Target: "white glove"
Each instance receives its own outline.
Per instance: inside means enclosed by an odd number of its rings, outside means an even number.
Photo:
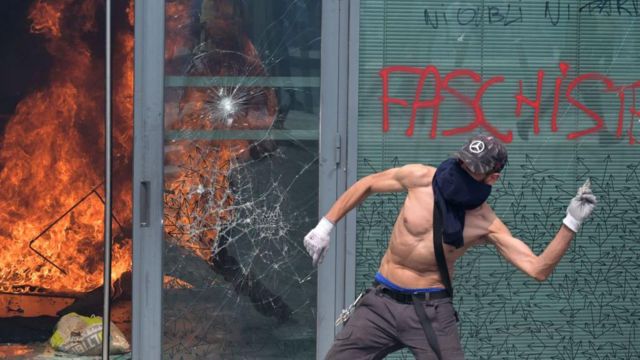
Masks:
[[[571,201],[567,209],[567,214],[562,223],[574,232],[578,231],[581,225],[590,215],[596,206],[597,200],[596,196],[592,192],[590,188],[591,184],[589,179],[579,188],[576,196]]]
[[[329,248],[330,240],[330,234],[335,225],[323,217],[314,229],[313,229],[304,237],[304,245],[312,259],[313,266],[316,266],[322,262]]]

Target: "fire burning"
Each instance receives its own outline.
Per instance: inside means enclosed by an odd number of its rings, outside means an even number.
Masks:
[[[3,189],[0,196],[0,292],[86,292],[102,285],[103,264],[104,104],[104,61],[99,48],[103,42],[96,20],[105,13],[99,0],[35,0],[30,11],[31,30],[47,39],[46,47],[52,58],[49,85],[34,92],[21,101],[6,127],[0,153],[0,183]],[[131,180],[133,69],[133,2],[128,5],[128,23],[116,28],[114,66],[114,187],[114,237],[112,281],[131,268]]]
[[[0,152],[0,225],[0,292],[17,293],[57,292],[62,293],[84,293],[102,285],[103,264],[104,158],[104,60],[102,53],[103,38],[98,19],[105,13],[100,0],[35,0],[30,10],[31,31],[45,38],[51,61],[48,84],[22,99],[6,126]],[[167,166],[178,169],[166,176],[165,221],[171,239],[209,262],[221,227],[233,218],[232,207],[234,201],[228,173],[236,162],[255,155],[255,144],[246,140],[180,140],[168,145]],[[166,2],[166,72],[170,75],[218,77],[231,76],[240,78],[266,76],[266,71],[253,44],[242,32],[241,17],[229,0],[204,0],[200,12],[196,13],[190,0]],[[133,91],[133,2],[122,4],[120,24],[115,25],[113,66],[114,162],[113,231],[112,282],[131,269],[131,183]],[[179,132],[254,129],[266,129],[273,125],[278,110],[274,89],[245,85],[202,88],[187,88],[167,97],[166,118],[167,130]],[[194,36],[194,24],[201,25],[201,35]]]

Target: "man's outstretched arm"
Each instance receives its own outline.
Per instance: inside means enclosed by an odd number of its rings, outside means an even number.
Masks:
[[[581,225],[591,214],[597,202],[596,198],[591,191],[588,182],[578,190],[578,194],[573,198],[567,210],[567,214],[560,229],[555,236],[540,255],[535,255],[529,247],[522,241],[512,236],[507,227],[496,216],[490,226],[489,241],[495,245],[500,253],[520,270],[539,281],[543,281],[548,278],[569,248],[571,241]]]
[[[401,192],[415,186],[429,186],[435,170],[431,167],[417,164],[411,164],[366,176],[355,183],[340,196],[327,213],[320,221],[317,226],[304,237],[304,245],[312,258],[314,267],[320,263],[328,250],[330,241],[330,234],[335,224],[351,210],[361,203],[372,193],[393,192]]]
[[[433,174],[434,168],[422,165],[412,164],[368,175],[355,183],[340,196],[325,216],[325,218],[335,224],[341,219],[351,210],[361,203],[370,195],[374,193],[395,192],[402,192],[413,186],[419,186],[426,182],[430,183]]]

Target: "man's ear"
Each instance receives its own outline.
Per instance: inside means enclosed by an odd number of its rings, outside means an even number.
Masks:
[[[492,173],[486,177],[484,183],[489,185],[493,185],[497,182],[500,177],[500,173]]]

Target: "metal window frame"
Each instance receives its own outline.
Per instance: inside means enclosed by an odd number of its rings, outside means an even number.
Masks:
[[[349,68],[347,88],[348,100],[347,116],[345,120],[347,138],[347,142],[345,158],[347,159],[346,178],[345,189],[349,186],[357,181],[358,165],[358,113],[359,55],[360,11],[360,0],[351,0],[349,4],[348,35],[348,62]],[[346,283],[344,293],[346,303],[349,304],[357,297],[356,290],[356,223],[357,209],[349,214],[346,219],[345,240],[346,247],[345,251],[346,257]]]
[[[321,65],[320,176],[319,207],[320,215],[325,214],[339,195],[357,180],[358,51],[360,0],[323,0],[322,14]],[[330,348],[337,332],[341,329],[335,327],[335,318],[355,299],[356,239],[356,214],[353,210],[337,225],[330,249],[325,260],[318,270],[316,358],[323,359]]]

